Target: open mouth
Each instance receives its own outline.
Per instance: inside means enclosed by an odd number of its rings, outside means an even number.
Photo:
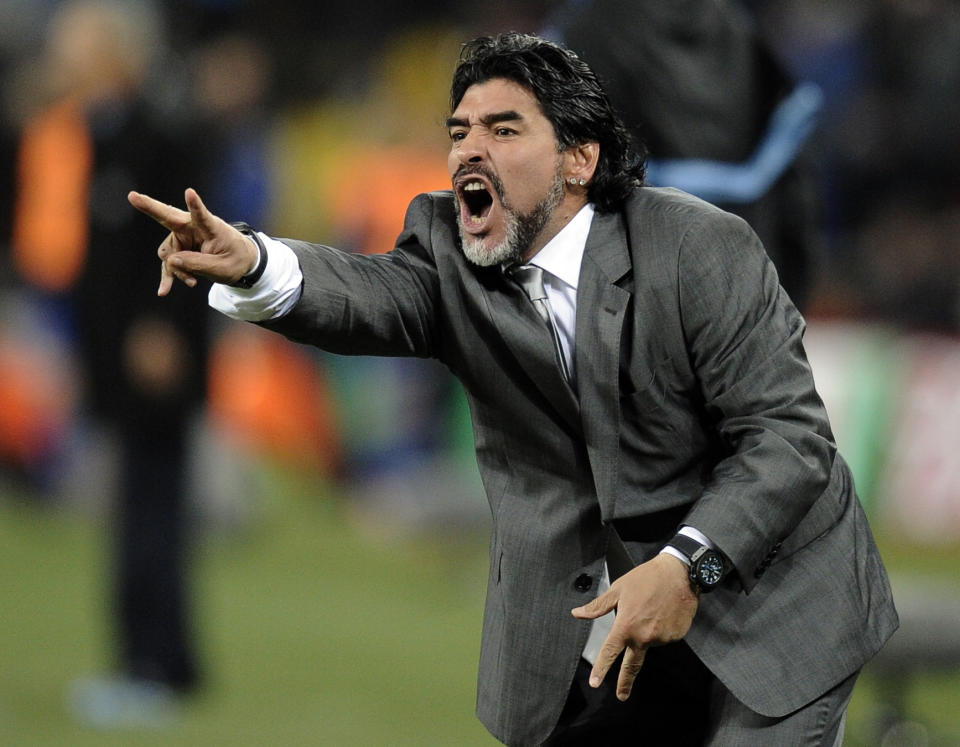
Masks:
[[[485,223],[490,214],[493,203],[493,198],[485,183],[479,180],[471,179],[463,184],[459,191],[461,201],[464,226],[470,229],[480,229]]]

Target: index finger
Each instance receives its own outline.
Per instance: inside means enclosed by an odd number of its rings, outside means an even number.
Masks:
[[[571,614],[578,619],[595,619],[608,613],[617,607],[618,597],[616,593],[612,590],[608,591],[589,602],[581,606],[571,610]]]
[[[214,233],[215,225],[216,221],[201,199],[198,193],[192,188],[185,189],[185,201],[190,212],[191,221],[205,234],[210,235]]]
[[[128,200],[132,206],[153,219],[169,230],[181,228],[190,221],[190,213],[179,209],[148,196],[131,190],[128,195]]]

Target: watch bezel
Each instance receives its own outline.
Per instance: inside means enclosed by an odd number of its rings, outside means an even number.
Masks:
[[[704,546],[691,559],[690,574],[691,580],[703,591],[711,591],[721,584],[724,576],[725,565],[721,556],[718,552]],[[716,565],[715,569],[710,567]]]
[[[721,553],[682,533],[678,533],[668,544],[686,557],[689,563],[689,576],[690,582],[694,589],[703,592],[710,592],[721,584],[726,574],[727,565]],[[704,576],[704,570],[709,562],[719,564],[719,576],[713,581],[710,576]]]

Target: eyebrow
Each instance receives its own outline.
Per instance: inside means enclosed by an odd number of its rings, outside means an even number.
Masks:
[[[488,127],[494,124],[510,121],[520,121],[524,120],[523,115],[514,110],[506,110],[504,111],[491,113],[480,118],[480,122]],[[460,127],[469,127],[469,123],[466,119],[455,117],[449,117],[446,122],[447,128]]]

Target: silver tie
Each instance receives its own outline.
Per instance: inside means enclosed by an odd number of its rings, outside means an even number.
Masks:
[[[555,352],[564,376],[568,383],[572,382],[563,349],[559,332],[552,308],[546,293],[543,281],[543,270],[539,267],[532,265],[516,265],[509,269],[510,274],[522,288],[530,299],[538,313],[550,329],[554,343]]]

